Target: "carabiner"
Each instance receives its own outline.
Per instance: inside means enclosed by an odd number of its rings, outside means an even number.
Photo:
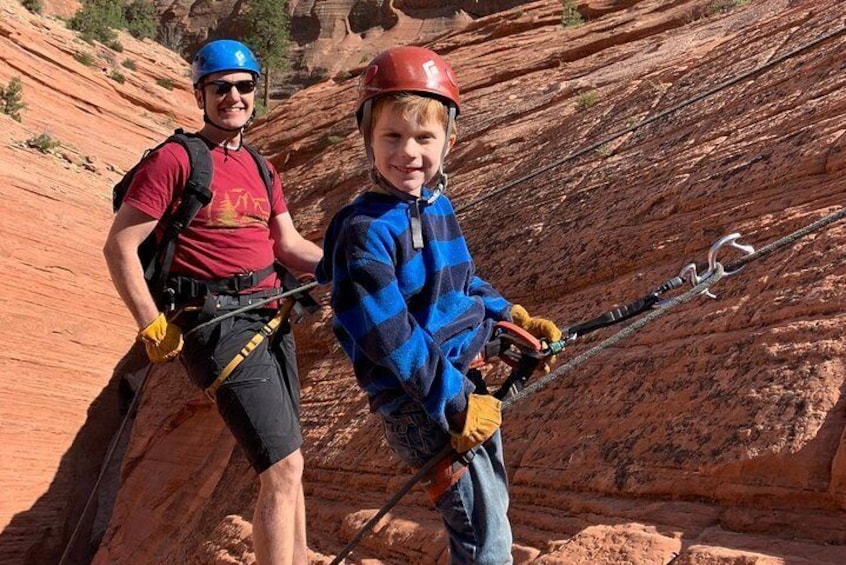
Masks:
[[[742,236],[738,233],[733,233],[722,237],[713,244],[709,250],[707,258],[708,262],[707,270],[703,275],[699,276],[697,272],[697,267],[695,263],[691,263],[687,265],[680,271],[679,276],[682,280],[687,280],[694,287],[709,277],[715,272],[716,268],[719,263],[717,259],[719,251],[723,246],[728,245],[742,251],[747,255],[751,255],[755,252],[754,247],[736,242]],[[742,266],[732,271],[724,271],[724,276],[733,275],[740,271],[743,267]],[[717,298],[707,287],[702,293],[711,298]]]
[[[737,240],[742,236],[738,233],[732,233],[721,238],[713,244],[708,253],[708,262],[709,266],[707,275],[713,272],[717,263],[717,255],[721,247],[728,245],[742,251],[747,255],[752,255],[755,251],[754,246],[738,243]],[[742,266],[732,271],[724,271],[724,276],[729,276],[739,272],[744,268]]]

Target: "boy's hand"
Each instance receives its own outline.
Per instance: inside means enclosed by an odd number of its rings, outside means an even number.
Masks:
[[[544,338],[550,342],[560,341],[562,333],[555,323],[550,320],[543,318],[530,316],[524,307],[518,304],[514,304],[511,309],[511,316],[514,324],[526,330],[534,336],[540,338]]]
[[[501,401],[490,395],[481,395],[471,393],[468,397],[466,410],[464,413],[465,419],[462,432],[453,436],[451,442],[454,449],[459,453],[463,453],[481,444],[493,435],[500,426],[502,421],[501,412]]]
[[[137,340],[144,343],[148,357],[152,363],[162,363],[176,358],[183,347],[183,335],[181,329],[174,324],[168,322],[164,314],[160,313],[155,319],[138,333]]]
[[[543,338],[550,342],[559,341],[562,337],[562,333],[555,323],[550,320],[543,318],[530,316],[524,307],[518,304],[513,304],[511,310],[511,316],[514,324],[524,329],[537,338]],[[551,356],[546,364],[544,364],[544,370],[548,373],[551,365],[555,364],[556,356]]]

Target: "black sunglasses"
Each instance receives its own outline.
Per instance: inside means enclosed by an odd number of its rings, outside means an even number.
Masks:
[[[229,93],[234,86],[240,94],[249,94],[255,90],[256,84],[254,80],[245,80],[234,82],[230,82],[222,80],[216,80],[205,83],[205,86],[215,86],[215,95],[225,95]]]

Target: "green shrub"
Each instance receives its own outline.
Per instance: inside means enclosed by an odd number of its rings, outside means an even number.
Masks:
[[[173,82],[169,79],[165,78],[160,78],[156,79],[156,84],[167,90],[172,90],[174,85],[173,86]]]
[[[589,91],[581,94],[577,97],[575,104],[578,110],[583,111],[588,109],[595,105],[598,100],[597,93],[593,91]]]
[[[43,153],[49,153],[62,144],[58,141],[53,139],[46,133],[41,134],[30,138],[26,141],[26,145]]]
[[[127,58],[122,62],[122,66],[128,69],[133,71],[137,70],[137,66],[134,60]]]
[[[145,0],[134,0],[124,8],[124,15],[127,25],[127,29],[130,34],[137,39],[154,38],[157,36],[157,13],[153,3]]]
[[[85,66],[89,66],[89,67],[93,65],[95,61],[95,57],[91,54],[87,52],[81,52],[74,55],[74,59],[81,64]]]
[[[43,6],[42,0],[21,0],[21,4],[29,11],[32,13],[41,14]]]
[[[117,41],[117,36],[114,30],[126,27],[121,0],[83,0],[82,6],[68,22],[68,28],[80,32],[82,39],[90,43],[95,40],[107,45]]]
[[[119,71],[115,69],[116,70],[112,70],[108,77],[120,84],[126,83],[125,82],[125,76]]]
[[[584,19],[578,10],[575,0],[561,0],[563,10],[562,13],[561,22],[563,27],[578,27],[584,24]]]
[[[26,106],[22,101],[22,83],[19,77],[13,77],[5,88],[0,84],[0,111],[9,116],[16,121],[21,122],[20,110],[24,109]]]

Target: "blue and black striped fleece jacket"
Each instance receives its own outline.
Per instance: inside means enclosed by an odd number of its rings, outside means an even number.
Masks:
[[[445,430],[449,429],[448,417],[465,410],[467,396],[476,387],[464,376],[471,362],[489,338],[497,321],[510,321],[510,304],[487,283],[474,274],[474,264],[448,197],[440,196],[431,204],[420,203],[422,231],[425,244],[422,249],[413,249],[410,226],[411,209],[416,204],[386,194],[366,192],[340,211],[332,220],[324,238],[324,256],[316,271],[317,281],[331,284],[331,302],[334,312],[333,328],[345,352],[351,360],[357,380],[369,397],[371,411],[389,414],[410,398],[422,405],[429,416]]]

